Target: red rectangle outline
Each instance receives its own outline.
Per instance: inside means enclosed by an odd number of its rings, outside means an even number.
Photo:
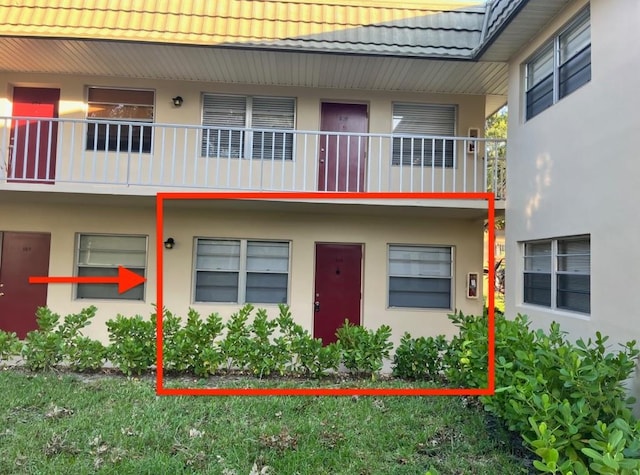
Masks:
[[[344,200],[387,199],[424,200],[428,199],[451,200],[486,200],[488,205],[488,320],[488,387],[483,388],[318,388],[164,388],[164,376],[162,355],[163,345],[163,318],[157,318],[156,339],[156,362],[157,366],[156,379],[156,394],[171,396],[351,396],[489,396],[495,394],[495,336],[494,269],[493,263],[494,259],[495,196],[491,193],[465,193],[461,192],[441,193],[409,192],[161,192],[156,195],[156,219],[157,309],[163,309],[163,271],[164,201],[169,200],[204,200],[219,199],[230,200],[247,199],[262,200],[266,199],[281,200]]]

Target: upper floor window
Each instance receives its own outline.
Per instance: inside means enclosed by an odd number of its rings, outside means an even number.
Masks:
[[[524,243],[524,302],[552,308],[563,309],[583,313],[590,314],[590,237],[576,237],[530,242]]]
[[[202,156],[230,158],[249,158],[280,161],[293,159],[295,116],[295,99],[276,97],[253,97],[206,94],[203,100],[203,116]]]
[[[581,86],[590,81],[591,77],[591,48],[590,25],[590,13],[588,8],[583,11],[549,42],[538,51],[526,65],[526,119],[532,118]]]
[[[444,167],[454,167],[455,141],[446,137],[455,136],[456,126],[456,105],[443,105],[408,103],[393,103],[393,142],[392,165],[408,165]]]
[[[89,123],[87,127],[86,150],[93,150],[147,153],[151,153],[152,127],[141,124],[152,123],[154,119],[154,91],[150,90],[118,89],[112,88],[90,87],[88,91],[88,109],[87,118],[97,120]]]

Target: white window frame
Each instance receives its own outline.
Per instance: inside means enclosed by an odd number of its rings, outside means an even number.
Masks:
[[[127,136],[126,148],[121,148],[119,144],[117,148],[110,148],[108,139],[103,147],[98,147],[95,141],[99,136],[96,130],[92,135],[91,130],[87,129],[84,146],[87,151],[105,151],[115,153],[135,153],[148,154],[153,153],[153,142],[154,130],[153,125],[155,121],[156,111],[156,92],[154,89],[140,88],[130,88],[114,86],[87,86],[86,91],[86,100],[87,108],[85,116],[88,121],[100,121],[100,125],[104,125],[108,137],[112,129],[115,129],[118,142],[125,139],[122,134],[129,134],[130,127],[140,127],[140,133],[142,134],[145,128],[149,128],[150,136],[147,150],[144,146],[144,137],[141,136],[140,144],[138,148],[132,147]],[[102,104],[151,107],[152,116],[149,120],[145,120],[136,118],[113,118],[103,117],[95,118],[89,117],[91,104]],[[152,104],[136,104],[123,101],[109,103],[96,101],[94,102],[90,101],[90,94],[92,90],[106,90],[119,91],[124,93],[131,92],[152,93],[153,97]],[[94,139],[94,146],[89,148],[89,141]]]
[[[392,309],[417,309],[440,310],[452,310],[453,306],[455,287],[454,269],[455,269],[455,247],[450,245],[428,244],[415,244],[391,243],[387,245],[387,308]],[[449,280],[449,301],[448,306],[422,306],[400,305],[391,305],[391,282],[393,278],[430,279],[445,280]],[[391,271],[391,251],[398,248],[415,248],[416,250],[447,249],[450,255],[449,272],[447,276],[431,274],[432,275],[394,274]]]
[[[117,276],[117,270],[120,265],[134,272],[137,269],[143,269],[143,274],[146,278],[148,267],[148,236],[140,234],[122,234],[100,233],[91,232],[87,233],[76,233],[75,244],[75,254],[74,271],[76,276],[82,275],[81,268],[90,269],[105,269],[104,276],[109,277]],[[82,243],[82,237],[89,236],[109,238],[133,238],[144,239],[144,251],[129,249],[117,249],[103,248],[93,249],[102,252],[107,251],[119,252],[126,254],[140,254],[144,253],[144,266],[134,265],[129,262],[115,262],[108,264],[81,264],[81,253],[89,250],[81,247]],[[142,302],[146,301],[146,280],[145,282],[126,292],[119,294],[117,290],[118,284],[76,284],[74,287],[74,298],[77,300],[107,300],[112,301],[125,300]],[[89,297],[79,296],[79,289],[84,285],[89,286],[101,285],[108,286],[112,286],[115,291],[114,296]],[[140,287],[142,290],[141,298],[130,298],[131,294],[140,292]]]
[[[199,304],[222,304],[226,303],[235,304],[241,304],[250,303],[254,304],[275,305],[281,303],[288,304],[290,300],[291,276],[291,241],[285,240],[281,240],[252,238],[248,239],[230,238],[200,237],[194,238],[193,265],[193,269],[192,302]],[[248,251],[249,243],[266,243],[287,244],[286,295],[286,302],[259,302],[257,301],[247,302],[246,296],[247,292],[247,275],[253,273],[271,273],[281,275],[285,272],[263,270],[259,272],[248,270]],[[238,278],[237,299],[225,301],[209,300],[198,300],[197,296],[198,278],[198,272],[224,272],[228,273],[232,272],[238,274]],[[210,269],[198,267],[198,245],[200,241],[231,242],[239,244],[239,264],[238,269]]]
[[[457,128],[457,117],[458,113],[456,104],[446,104],[396,102],[392,104],[392,127],[391,164],[398,167],[411,166],[430,167],[448,169],[457,167],[457,145],[455,139]],[[400,125],[397,118],[401,111],[396,108],[404,108],[413,109],[413,114],[422,114],[419,121],[423,124],[413,124],[408,125],[409,130],[402,132],[396,132],[396,128]],[[453,116],[453,124],[444,124],[440,121],[436,120],[439,115],[444,116]],[[404,153],[406,148],[410,149],[408,158]],[[450,158],[447,153],[447,149],[451,150]]]
[[[295,160],[297,111],[297,101],[295,97],[281,96],[241,95],[212,93],[204,93],[202,97],[201,122],[203,129],[201,143],[201,157],[213,157],[229,159],[254,159],[279,162],[291,162]],[[239,100],[244,100],[244,122],[242,126],[229,127],[222,124],[205,124],[205,104],[207,97],[229,98]],[[266,126],[254,127],[254,101],[261,100],[272,100],[291,101],[293,110],[291,119],[292,123],[291,128],[273,128]],[[261,133],[269,135],[269,130],[273,130],[272,134],[280,134],[290,141],[290,152],[283,155],[273,153],[262,156],[254,154],[254,137]],[[210,146],[211,140],[207,141],[207,135],[217,130],[223,131],[219,136],[223,139],[230,140],[231,133],[239,133],[242,150],[239,154],[231,153],[230,148],[226,154],[220,146]]]
[[[564,312],[568,312],[586,316],[590,315],[591,297],[591,285],[590,281],[591,273],[591,268],[590,264],[591,256],[591,241],[590,234],[557,238],[522,242],[523,262],[522,300],[523,304],[556,310]],[[589,293],[588,312],[564,306],[558,304],[559,280],[562,275],[589,276]],[[549,296],[550,304],[546,305],[541,303],[531,302],[525,301],[525,274],[545,274],[550,276]],[[527,270],[526,259],[532,257],[532,255],[527,255],[527,244],[549,244],[550,252],[548,256],[549,260],[549,272],[544,272],[531,269]],[[573,272],[560,270],[559,260],[570,256],[575,257],[581,256],[589,258],[589,272]],[[560,243],[569,242],[572,241],[588,241],[589,245],[589,253],[581,253],[561,254],[559,251]]]
[[[591,81],[591,55],[590,50],[591,46],[590,29],[590,9],[588,5],[576,15],[556,34],[533,54],[524,64],[524,117],[526,121],[535,117],[559,101],[584,85]],[[560,79],[562,67],[574,59],[579,58],[582,53],[589,53],[589,77],[583,82],[574,88],[561,95],[560,90],[561,83]],[[528,95],[540,84],[551,78],[552,97],[550,103],[543,108],[530,115],[528,104]],[[568,34],[582,28],[587,28],[589,36],[589,43],[565,59],[561,54],[562,48],[565,43]],[[534,83],[530,83],[532,74],[531,70],[537,62],[551,53],[551,72]]]

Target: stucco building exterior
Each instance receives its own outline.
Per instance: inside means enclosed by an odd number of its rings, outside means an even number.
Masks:
[[[94,304],[100,310],[89,335],[106,339],[105,321],[117,314],[149,314],[156,299],[155,194],[162,191],[428,192],[489,192],[495,195],[498,213],[506,213],[507,314],[526,313],[541,327],[555,319],[578,338],[600,330],[616,342],[639,336],[632,313],[638,305],[632,263],[639,259],[633,208],[639,173],[633,133],[638,127],[636,86],[640,59],[634,47],[640,6],[635,0],[495,0],[491,2],[341,2],[329,4],[281,1],[179,2],[42,2],[0,3],[0,230],[2,237],[0,327],[24,333],[33,327],[33,306],[45,304],[63,314]],[[419,336],[453,332],[446,315],[454,310],[481,313],[483,300],[469,295],[469,274],[483,275],[483,228],[488,206],[484,200],[375,199],[183,201],[166,205],[162,241],[172,241],[171,249],[163,248],[164,305],[183,316],[189,307],[228,316],[247,301],[276,312],[278,303],[288,303],[298,322],[328,341],[345,317],[369,327],[391,324],[396,343],[405,330]],[[120,264],[147,277],[144,285],[120,295],[114,285],[27,285],[27,275],[115,275]],[[483,139],[484,118],[509,102],[509,141],[504,159],[504,141]]]

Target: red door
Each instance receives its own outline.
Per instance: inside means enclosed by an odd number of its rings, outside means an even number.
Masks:
[[[58,121],[48,120],[58,118],[59,89],[16,87],[13,92],[13,107],[12,116],[17,117],[29,117],[33,119],[14,120],[11,134],[9,164],[9,181],[16,182],[24,182],[53,183],[55,179],[57,136]]]
[[[357,135],[328,134],[320,136],[318,191],[364,191],[364,181],[366,165],[366,158],[367,138]],[[368,129],[367,106],[362,104],[322,103],[321,110],[321,130],[333,132],[366,133]]]
[[[50,234],[44,233],[0,232],[1,239],[0,270],[0,281],[2,285],[0,299],[0,329],[11,332],[15,332],[22,340],[28,332],[37,328],[35,312],[37,308],[46,305],[47,297],[47,285],[32,285],[28,283],[29,276],[48,276],[50,244]]]
[[[361,294],[362,246],[356,244],[316,244],[315,296],[314,307],[314,337],[322,339],[325,345],[336,341],[335,331],[344,324],[345,318],[354,324],[360,324]]]

